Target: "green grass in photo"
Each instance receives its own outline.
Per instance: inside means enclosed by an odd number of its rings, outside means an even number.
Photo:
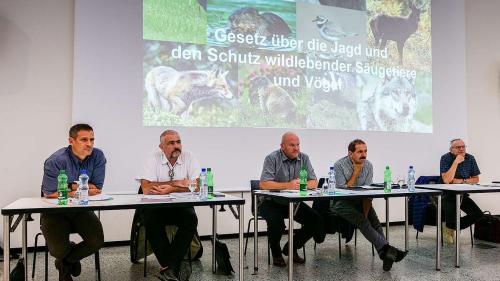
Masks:
[[[205,44],[206,40],[206,35],[207,15],[204,9],[200,6],[196,0],[181,0],[177,1],[171,0],[143,0],[143,39],[148,40],[157,40],[201,44]]]

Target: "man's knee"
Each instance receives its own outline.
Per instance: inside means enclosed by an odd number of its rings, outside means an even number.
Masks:
[[[46,244],[50,254],[55,258],[58,259],[62,259],[66,257],[69,253],[71,250],[70,243],[52,242],[52,243],[46,240]]]
[[[104,236],[102,231],[97,231],[96,234],[86,238],[85,242],[87,243],[88,247],[94,251],[94,252],[98,250],[103,247],[104,243]]]

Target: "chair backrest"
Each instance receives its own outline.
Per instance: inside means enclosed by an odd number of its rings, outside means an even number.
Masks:
[[[320,189],[321,189],[326,179],[324,178],[320,178],[319,177],[318,182],[317,188]]]
[[[415,183],[416,184],[436,184],[441,183],[441,177],[439,176],[420,176]]]
[[[250,183],[251,191],[259,190],[260,188],[260,180],[250,180]],[[252,193],[251,200],[251,209],[252,215],[254,215],[255,217],[254,202],[254,197]]]

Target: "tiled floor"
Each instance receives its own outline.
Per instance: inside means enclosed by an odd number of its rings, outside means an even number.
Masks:
[[[469,232],[463,230],[462,235],[461,258],[461,268],[454,268],[454,246],[446,244],[442,250],[442,271],[435,271],[435,227],[426,227],[425,232],[420,234],[417,244],[414,229],[410,233],[410,252],[402,262],[395,264],[390,272],[383,272],[382,263],[378,256],[372,257],[371,246],[359,233],[357,247],[353,241],[342,247],[342,256],[339,260],[337,235],[329,235],[324,243],[317,246],[316,253],[313,248],[313,242],[309,242],[306,246],[306,264],[295,266],[295,280],[361,280],[365,281],[374,280],[437,280],[441,281],[450,280],[500,280],[500,253],[494,244],[476,240],[476,245],[471,247]],[[143,263],[133,264],[129,260],[129,249],[126,245],[118,247],[108,247],[101,250],[101,262],[102,280],[158,280],[153,276],[158,272],[159,266],[153,255],[148,261],[148,277],[144,278],[142,273]],[[253,239],[249,239],[249,246],[247,256],[245,260],[245,280],[287,280],[288,268],[275,268],[267,265],[266,247],[266,237],[259,237],[259,252],[260,266],[257,274],[253,275]],[[238,280],[238,274],[231,276],[212,275],[211,270],[211,246],[209,241],[203,241],[204,247],[204,254],[200,262],[193,262],[193,274],[190,280]],[[74,280],[94,280],[94,261],[92,256],[82,261],[83,269],[82,275]],[[404,249],[404,228],[400,226],[391,227],[390,237],[392,244]],[[238,239],[233,239],[222,240],[227,243],[230,250],[233,267],[238,270]],[[43,253],[37,257],[37,269],[35,280],[43,280]],[[57,272],[53,265],[54,260],[50,257],[49,280],[57,280]],[[287,236],[282,236],[282,245],[285,241]],[[493,248],[483,247],[491,244]]]

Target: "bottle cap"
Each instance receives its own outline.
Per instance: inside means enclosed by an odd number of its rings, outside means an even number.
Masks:
[[[411,169],[413,169],[413,166],[411,165],[408,167]]]
[[[207,171],[211,171],[211,168],[207,168]]]
[[[80,174],[87,174],[87,170],[86,169],[82,169],[81,171],[80,169]]]
[[[206,168],[202,168],[201,170],[202,172],[206,172]]]
[[[334,170],[334,166],[332,166],[331,165],[330,170]]]

